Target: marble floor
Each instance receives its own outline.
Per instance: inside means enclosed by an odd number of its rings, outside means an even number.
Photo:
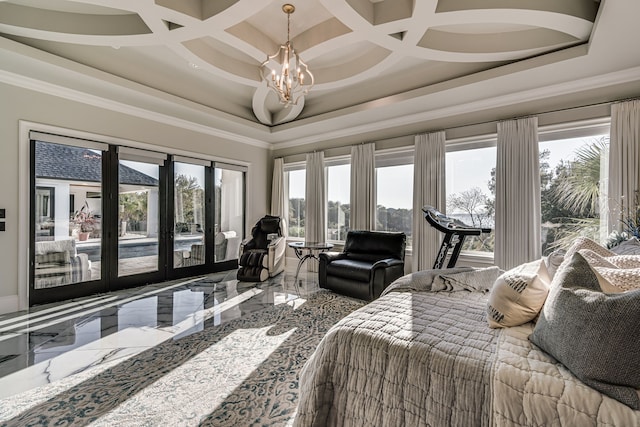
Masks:
[[[28,311],[0,315],[0,399],[60,380],[100,365],[109,366],[149,349],[169,339],[176,339],[220,325],[277,304],[295,304],[317,290],[317,274],[301,272],[298,286],[294,284],[296,260],[288,260],[286,271],[262,283],[237,282],[235,270],[157,284],[48,305],[38,306]]]

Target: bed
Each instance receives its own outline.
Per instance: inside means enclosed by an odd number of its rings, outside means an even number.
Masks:
[[[328,332],[301,372],[299,404],[294,426],[594,426],[640,426],[640,412],[585,385],[564,366],[531,343],[528,338],[535,325],[531,322],[510,328],[492,329],[487,324],[487,289],[482,286],[476,289],[462,287],[436,290],[431,287],[438,271],[425,271],[402,277],[392,284],[380,298],[346,317]]]

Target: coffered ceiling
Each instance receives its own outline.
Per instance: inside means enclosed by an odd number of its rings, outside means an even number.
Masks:
[[[62,57],[65,66],[85,75],[98,71],[104,73],[93,77],[119,84],[109,76],[131,83],[129,87],[137,91],[156,90],[203,109],[245,129],[244,136],[276,143],[319,132],[314,126],[327,127],[327,120],[339,127],[372,124],[381,120],[424,112],[443,100],[433,96],[465,87],[476,93],[474,97],[461,96],[456,105],[485,99],[490,86],[496,94],[535,88],[526,78],[517,85],[510,77],[539,67],[541,85],[554,84],[553,69],[562,74],[562,82],[589,75],[579,71],[574,76],[566,75],[565,62],[580,63],[579,58],[590,56],[590,46],[598,37],[616,39],[615,19],[624,18],[624,10],[639,12],[634,0],[560,0],[300,0],[291,19],[291,42],[314,74],[316,83],[311,92],[297,105],[283,109],[261,79],[258,66],[286,40],[287,18],[282,11],[283,0],[9,0],[0,2],[0,34],[6,39],[54,56],[42,60],[50,64]],[[613,71],[640,65],[637,57],[627,65],[609,68]],[[340,124],[340,117],[354,117],[350,125]],[[630,29],[629,40],[639,31]]]

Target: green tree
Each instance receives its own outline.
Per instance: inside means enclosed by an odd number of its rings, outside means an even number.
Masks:
[[[175,189],[176,223],[178,223],[188,231],[188,224],[196,224],[200,220],[203,210],[204,190],[199,186],[197,177],[180,174],[175,177]]]
[[[551,218],[555,225],[553,232],[553,239],[547,239],[548,244],[545,253],[557,247],[568,247],[577,236],[585,236],[597,241],[599,237],[599,230],[600,166],[602,155],[608,148],[609,142],[609,137],[601,137],[577,149],[575,153],[575,160],[561,163],[556,170],[556,174],[550,186],[550,192],[555,208],[563,213]]]

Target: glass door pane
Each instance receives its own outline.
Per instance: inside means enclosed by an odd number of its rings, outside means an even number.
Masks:
[[[100,279],[102,242],[101,238],[102,198],[102,151],[39,141],[35,141],[35,185],[34,204],[32,212],[35,232],[33,290],[63,286]]]
[[[205,243],[204,239],[205,221],[205,167],[186,163],[174,162],[174,236],[173,261],[174,268],[188,267],[205,263]]]
[[[244,181],[245,173],[241,171],[222,168],[216,166],[214,174],[215,180],[215,236],[214,241],[215,261],[219,262],[223,261],[234,260],[238,258],[239,247],[243,237],[244,223]]]
[[[118,277],[144,273],[158,271],[160,207],[159,194],[159,181],[160,165],[140,161],[124,160],[119,160],[119,216],[118,239]]]

